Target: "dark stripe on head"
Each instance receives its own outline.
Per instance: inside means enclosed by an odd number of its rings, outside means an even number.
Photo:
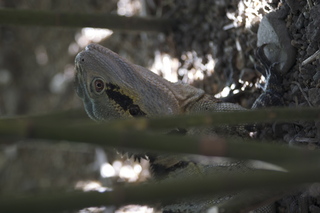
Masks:
[[[107,83],[106,86],[106,93],[108,97],[114,101],[125,111],[129,111],[130,114],[135,117],[140,116],[146,116],[146,113],[143,112],[138,105],[134,104],[133,105],[133,100],[128,96],[124,94],[122,94],[120,90],[121,90],[119,86],[116,85],[111,83]]]

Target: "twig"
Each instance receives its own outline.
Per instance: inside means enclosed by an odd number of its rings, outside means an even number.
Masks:
[[[320,54],[320,50],[317,50],[315,53],[306,59],[301,63],[301,66],[303,66],[311,62],[317,58]]]
[[[297,85],[303,96],[307,102],[310,107],[312,107],[312,105],[309,101],[307,96],[303,90],[302,89],[299,83],[295,81],[292,81],[294,82],[290,82]]]
[[[313,5],[313,4],[312,0],[307,0],[308,5],[310,10],[312,9]]]

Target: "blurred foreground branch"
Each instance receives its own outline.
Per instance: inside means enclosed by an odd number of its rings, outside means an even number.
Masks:
[[[175,127],[183,128],[205,126],[235,125],[248,124],[260,123],[285,122],[295,122],[301,120],[306,120],[310,121],[315,120],[320,120],[320,108],[264,108],[264,109],[240,111],[213,112],[202,114],[179,115],[173,116],[164,116],[148,119],[143,118],[123,120],[119,120],[108,123],[110,127],[121,129],[135,129],[139,130],[148,129],[158,129],[177,128]]]
[[[264,109],[240,111],[236,111],[216,112],[182,115],[154,117],[152,118],[140,118],[120,120],[111,120],[102,124],[106,129],[129,130],[151,130],[181,128],[209,126],[232,125],[263,123],[282,122],[294,122],[302,120],[307,121],[313,121],[320,120],[320,108],[264,108]],[[70,109],[72,110],[61,111],[44,114],[26,115],[24,116],[3,118],[1,121],[22,120],[26,122],[34,122],[38,120],[48,121],[48,122],[60,120],[83,122],[93,123],[86,114],[83,109]]]
[[[167,128],[179,127],[180,124],[188,127],[198,125],[213,125],[235,123],[235,121],[246,123],[246,122],[273,121],[279,120],[284,121],[290,121],[299,119],[310,120],[318,119],[320,115],[319,109],[272,109],[274,110],[267,110],[236,112],[227,112],[213,113],[205,115],[193,115],[148,119],[137,119],[100,123],[96,123],[87,119],[82,122],[78,120],[60,118],[55,118],[50,115],[24,117],[22,118],[9,118],[0,120],[0,134],[3,138],[24,139],[28,138],[35,139],[66,140],[73,142],[82,142],[124,149],[139,149],[152,152],[165,152],[229,157],[243,159],[253,159],[266,161],[274,163],[284,163],[287,161],[299,161],[304,162],[305,159],[318,159],[319,152],[300,149],[301,150],[273,144],[262,143],[259,141],[237,137],[196,137],[173,135],[153,134],[141,131],[135,131],[135,129],[146,129],[154,127],[152,126]],[[284,114],[285,110],[289,111]],[[163,123],[162,127],[159,123]],[[121,126],[122,123],[126,125]]]
[[[143,17],[128,17],[111,14],[102,13],[100,14],[96,13],[92,14],[78,13],[56,12],[48,11],[24,10],[16,9],[5,9],[1,8],[0,11],[0,24],[26,25],[41,26],[68,27],[83,27],[106,28],[113,30],[132,31],[144,31],[165,32],[170,31],[175,21],[161,18]]]
[[[186,198],[192,196],[212,196],[212,200],[218,195],[224,195],[236,191],[244,191],[243,195],[237,196],[237,198],[248,198],[248,193],[254,194],[255,190],[267,190],[269,195],[272,196],[283,193],[293,186],[296,188],[302,184],[315,182],[319,182],[320,176],[319,168],[315,166],[309,165],[308,167],[300,168],[289,173],[279,172],[263,171],[247,174],[208,176],[201,178],[186,179],[175,181],[170,181],[163,183],[152,184],[152,183],[139,185],[135,184],[124,186],[117,186],[113,191],[99,192],[80,192],[80,191],[50,194],[45,194],[30,196],[9,196],[1,197],[0,202],[0,209],[4,212],[10,213],[27,212],[45,212],[52,211],[52,212],[72,210],[95,206],[109,205],[119,206],[133,203],[142,205],[155,203],[161,200],[163,202],[172,202],[177,198]],[[256,202],[261,202],[256,193]],[[233,212],[224,206],[224,211]],[[241,204],[237,203],[237,209]],[[253,196],[249,196],[251,201]]]

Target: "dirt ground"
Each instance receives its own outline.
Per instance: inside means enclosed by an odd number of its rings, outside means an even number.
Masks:
[[[214,1],[214,5],[206,1],[195,2],[193,1],[175,1],[176,4],[168,5],[163,5],[165,16],[176,18],[180,21],[178,27],[168,39],[172,39],[172,46],[166,48],[168,52],[180,59],[180,69],[184,68],[191,72],[195,69],[203,71],[204,77],[202,81],[196,80],[191,84],[202,88],[207,92],[213,94],[219,93],[224,86],[235,85],[229,93],[230,100],[249,108],[261,92],[259,88],[259,81],[260,73],[256,71],[259,66],[259,61],[255,55],[257,47],[257,33],[259,25],[260,17],[272,11],[289,7],[288,12],[284,18],[291,42],[297,53],[293,64],[287,72],[283,73],[284,105],[291,107],[317,107],[320,103],[320,84],[319,57],[315,57],[306,63],[307,59],[311,56],[316,56],[319,51],[319,27],[320,1]],[[294,144],[301,143],[312,143],[320,140],[320,124],[312,122],[298,122],[290,132],[285,137],[286,142]],[[210,56],[216,59],[213,74],[207,76],[207,70],[198,65],[199,58],[204,65]],[[184,57],[188,51],[192,52],[191,57]],[[235,95],[236,90],[242,91]],[[181,80],[186,76],[180,75]],[[232,18],[234,22],[230,25]]]
[[[151,67],[155,58],[155,50],[178,60],[178,65],[173,74],[178,79],[203,89],[208,93],[213,95],[219,93],[227,86],[231,88],[225,100],[235,102],[250,109],[254,101],[261,94],[263,81],[258,71],[261,66],[255,54],[257,47],[257,34],[260,21],[265,14],[285,7],[289,10],[284,18],[287,30],[296,54],[291,68],[283,74],[284,104],[290,107],[320,107],[320,62],[319,58],[320,36],[320,0],[264,0],[260,1],[248,0],[145,0],[145,15],[169,18],[179,22],[172,32],[157,34],[116,32],[100,43],[141,66]],[[63,72],[70,66],[69,70],[73,70],[72,64],[76,53],[68,54],[68,46],[75,40],[74,35],[80,30],[72,29],[53,29],[1,26],[0,75],[0,116],[6,116],[42,112],[83,106],[73,91],[72,74],[59,91],[53,91],[49,86],[56,74]],[[92,169],[92,163],[97,161],[96,147],[81,145],[76,149],[67,144],[48,145],[19,142],[13,145],[8,141],[1,149],[0,162],[0,192],[5,193],[12,190],[34,192],[40,188],[55,187],[63,187],[80,179],[98,179],[97,169]],[[267,126],[261,137],[275,138],[289,144],[305,146],[310,149],[318,149],[320,137],[320,122],[298,122],[288,125],[275,132],[273,128]],[[69,1],[59,4],[39,3],[29,4],[24,1],[19,1],[15,4],[9,1],[0,1],[3,6],[18,8],[30,8],[94,12],[101,11],[116,11],[117,1],[104,2],[100,1]],[[278,212],[285,212],[306,212],[320,212],[320,196],[309,196],[310,192],[303,192],[286,198],[278,202]],[[49,60],[48,64],[37,64],[35,54],[29,50],[41,52],[45,46]],[[27,169],[26,164],[33,165],[38,164],[37,168]],[[166,75],[158,68],[161,75]],[[77,149],[80,154],[74,154]]]

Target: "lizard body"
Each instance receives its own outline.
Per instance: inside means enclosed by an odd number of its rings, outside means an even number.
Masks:
[[[136,117],[138,116],[151,117],[165,115],[172,115],[188,113],[196,113],[208,111],[217,111],[246,110],[237,104],[223,102],[206,93],[202,90],[186,84],[180,83],[172,83],[164,79],[145,68],[131,63],[127,61],[112,51],[97,44],[91,44],[86,47],[84,51],[80,52],[75,59],[76,69],[75,85],[78,96],[83,100],[86,111],[90,118],[99,121]],[[219,166],[202,165],[195,162],[190,158],[182,156],[162,155],[156,155],[150,154],[148,157],[152,168],[156,177],[167,178],[168,176],[175,177],[187,177],[194,176],[199,177],[208,173],[227,171],[247,172],[253,170],[240,161],[235,164],[231,163],[227,165]],[[166,213],[175,211],[184,212],[199,212],[223,200],[229,199],[232,195],[225,195],[216,199],[193,200],[199,204],[189,206],[184,202],[167,206],[163,209]],[[211,129],[204,131],[197,129],[192,129],[188,132],[192,134],[210,133]],[[242,134],[247,131],[243,128],[237,129],[238,134]]]

